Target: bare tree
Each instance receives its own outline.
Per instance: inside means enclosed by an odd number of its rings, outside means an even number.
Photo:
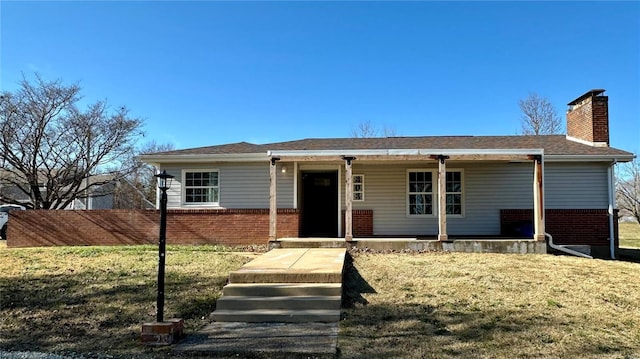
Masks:
[[[377,132],[375,128],[370,121],[366,121],[360,122],[356,127],[352,128],[351,135],[355,138],[367,138],[376,137]]]
[[[555,107],[547,98],[542,97],[535,93],[530,93],[528,97],[519,101],[519,106],[522,112],[521,123],[522,129],[520,134],[527,135],[546,135],[562,133],[563,129],[562,122]]]
[[[164,144],[157,144],[154,140],[145,144],[138,149],[138,154],[131,159],[135,165],[135,169],[122,180],[116,188],[114,192],[114,208],[123,209],[142,209],[155,208],[156,191],[157,189],[156,168],[149,164],[142,162],[137,155],[144,154],[161,152],[173,150],[174,148],[173,144],[168,143]]]
[[[386,137],[393,137],[397,136],[397,132],[394,128],[384,125],[381,131],[376,128],[377,127],[367,120],[359,123],[356,127],[352,128],[351,133],[351,137],[356,138],[363,138]]]
[[[617,203],[622,215],[628,215],[634,217],[636,221],[640,223],[640,160],[637,158],[628,163],[620,165],[616,186],[616,195]]]
[[[29,82],[24,76],[15,92],[1,92],[0,97],[0,162],[2,166],[0,173],[0,182],[5,190],[0,191],[0,202],[20,204],[28,208],[43,209],[63,209],[77,198],[86,197],[91,188],[105,185],[104,181],[87,181],[90,176],[106,173],[105,181],[118,180],[132,171],[135,165],[126,160],[134,151],[136,138],[141,135],[142,120],[128,117],[128,111],[124,106],[112,112],[105,101],[99,101],[90,105],[83,111],[78,108],[78,102],[81,98],[79,84],[65,85],[59,80],[46,81],[36,73],[34,82]]]

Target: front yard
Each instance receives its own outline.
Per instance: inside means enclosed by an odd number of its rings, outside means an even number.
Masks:
[[[339,343],[344,358],[637,358],[640,348],[640,264],[617,261],[592,260],[566,256],[444,253],[414,254],[360,254],[355,256],[350,275],[352,288],[360,288],[350,294],[356,304],[354,308],[346,310],[346,318],[341,324]]]
[[[21,249],[0,248],[0,334],[0,349],[16,351],[33,350],[48,352],[73,352],[77,353],[102,352],[125,357],[134,357],[153,352],[139,344],[141,323],[155,320],[157,269],[157,246],[123,246],[119,247],[68,247]],[[230,272],[253,258],[253,254],[232,253],[223,247],[205,246],[169,246],[167,256],[165,317],[178,316],[184,318],[187,332],[196,329],[206,324]]]
[[[565,256],[444,253],[398,254],[354,253],[345,273],[345,300],[349,305],[344,309],[338,344],[341,358],[636,358],[640,350],[640,264],[618,261],[592,260]],[[156,246],[130,246],[126,247],[74,247],[15,249],[0,248],[0,350],[31,350],[62,353],[103,353],[115,358],[176,357],[166,349],[152,349],[139,344],[141,323],[155,319],[157,252]],[[165,317],[180,316],[186,320],[186,331],[191,332],[205,325],[230,271],[252,259],[256,254],[232,252],[225,248],[210,246],[170,246],[168,250]]]

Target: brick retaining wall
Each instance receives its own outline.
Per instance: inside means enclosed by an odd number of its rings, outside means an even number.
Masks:
[[[112,245],[157,243],[159,227],[159,210],[97,210],[83,211],[47,210],[12,211],[8,227],[7,242],[8,247],[22,247],[68,245]],[[264,244],[268,243],[269,217],[269,209],[230,209],[222,210],[205,209],[201,210],[169,210],[167,217],[167,244],[204,244],[239,245]],[[279,237],[298,237],[299,215],[296,209],[279,209],[277,228]]]

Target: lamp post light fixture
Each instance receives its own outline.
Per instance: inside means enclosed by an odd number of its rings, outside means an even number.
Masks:
[[[166,169],[154,176],[158,178],[158,188],[161,192],[160,197],[160,218],[159,241],[158,281],[157,302],[157,316],[156,320],[159,324],[164,321],[163,313],[164,311],[164,295],[165,273],[166,241],[166,225],[167,203],[167,190],[170,188],[172,180],[175,177],[166,173]]]
[[[156,322],[143,323],[141,338],[144,344],[156,346],[171,345],[184,336],[184,321],[180,318],[172,318],[165,321],[164,316],[165,259],[166,255],[166,226],[167,204],[167,190],[171,187],[171,183],[174,176],[168,174],[164,170],[154,176],[158,179],[158,188],[160,191],[160,218],[159,241],[158,274],[157,309]]]

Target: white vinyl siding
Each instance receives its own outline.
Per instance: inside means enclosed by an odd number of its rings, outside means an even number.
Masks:
[[[605,163],[588,163],[584,164],[574,163],[545,163],[545,207],[549,209],[597,209],[608,208],[608,178],[607,173],[609,164]]]
[[[191,171],[201,170],[205,171],[213,167],[219,172],[219,201],[216,207],[223,208],[269,208],[269,162],[257,163],[214,163],[197,166],[190,164],[183,167],[179,165],[163,166],[162,169],[166,169],[168,173],[176,176],[168,193],[168,208],[211,208],[211,206],[199,206],[195,204],[183,205],[182,190],[182,168],[187,168]],[[277,204],[279,208],[293,208],[293,185],[294,175],[292,170],[284,173],[277,171]]]

